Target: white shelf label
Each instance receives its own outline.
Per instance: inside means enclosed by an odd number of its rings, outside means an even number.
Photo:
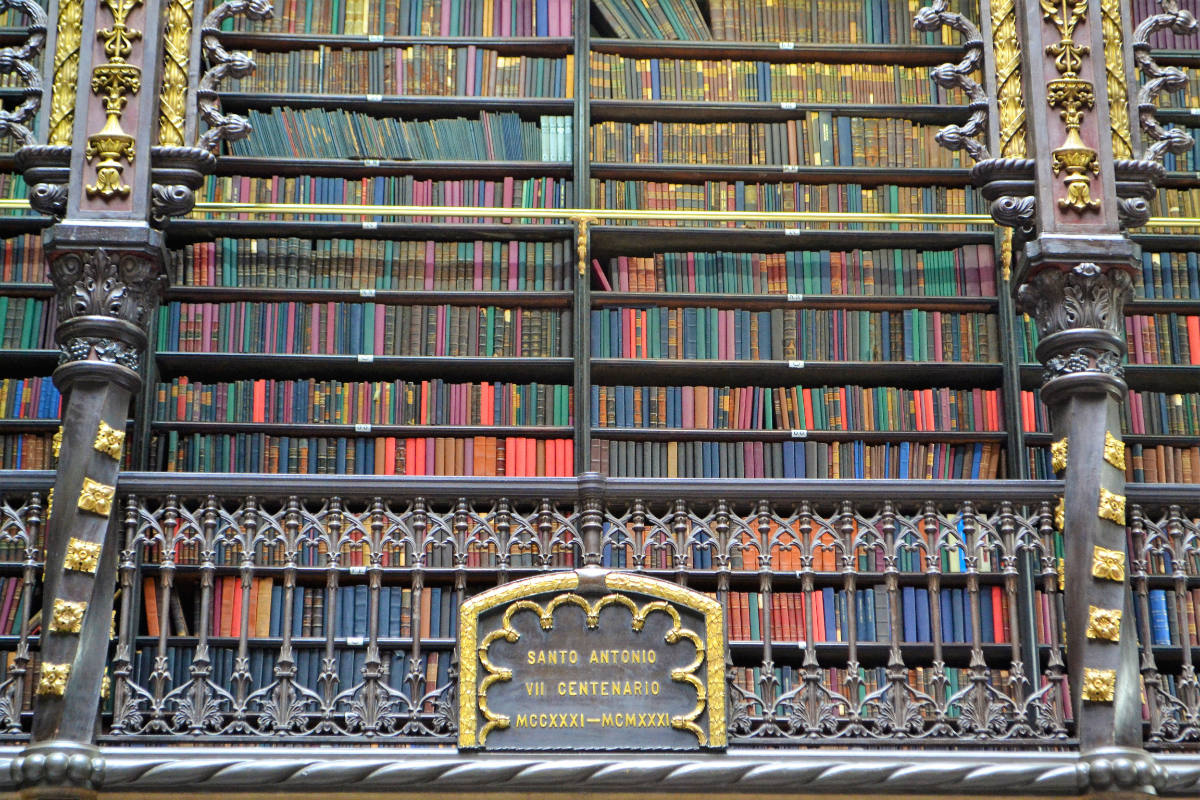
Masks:
[[[778,43],[779,49],[784,50],[793,50],[795,47],[795,43],[790,41],[782,41]]]
[[[791,432],[791,438],[796,439],[806,439],[808,434],[807,430],[803,429],[792,429]]]
[[[796,369],[803,369],[805,366],[805,360],[790,360],[787,362],[789,368]]]
[[[800,293],[789,293],[787,296],[787,302],[803,302],[804,295]]]
[[[364,159],[363,164],[367,167],[378,167],[382,164],[380,160],[371,158],[372,159]]]
[[[799,165],[783,165],[783,172],[786,174],[793,174],[798,173],[799,169]]]
[[[360,363],[372,363],[375,357],[371,354],[357,354],[357,361]]]
[[[357,646],[362,646],[366,644],[366,639],[362,636],[353,636],[347,638],[347,645],[352,647]]]
[[[365,99],[369,102],[381,102],[384,97],[380,94],[368,94]]]
[[[801,228],[785,228],[784,231],[785,236],[799,236],[801,232]]]
[[[359,423],[355,425],[355,432],[360,433],[370,433],[372,430],[372,425],[368,423]]]
[[[381,34],[369,34],[368,37],[368,41],[372,43],[379,43],[384,41],[384,36]]]
[[[378,221],[370,220],[363,220],[362,226],[364,230],[377,230],[379,225]]]
[[[360,297],[367,298],[372,298],[376,297],[376,290],[372,288],[365,288],[359,290]]]
[[[780,103],[780,107],[784,110],[795,110],[797,107],[797,103],[792,101],[785,101]]]
[[[1190,114],[1195,115],[1200,115],[1200,108],[1193,108],[1189,109]]]
[[[367,570],[365,565],[355,565],[349,567],[349,571],[351,575],[366,575]]]

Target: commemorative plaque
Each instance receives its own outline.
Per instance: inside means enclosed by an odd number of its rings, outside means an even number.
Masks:
[[[547,574],[501,586],[465,601],[460,612],[459,747],[492,750],[677,750],[722,749],[726,743],[723,624],[721,607],[713,598],[656,578],[588,567],[576,571]]]

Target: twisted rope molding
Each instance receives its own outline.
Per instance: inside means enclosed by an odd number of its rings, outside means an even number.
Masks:
[[[539,791],[734,792],[741,794],[851,793],[867,789],[877,793],[961,794],[965,793],[1058,795],[1079,793],[1087,784],[1087,766],[1075,753],[979,752],[964,759],[963,752],[874,752],[753,754],[732,752],[723,756],[571,756],[561,757],[483,756],[463,757],[441,750],[414,748],[387,755],[347,750],[324,750],[320,756],[255,748],[241,750],[219,749],[122,748],[104,747],[101,752],[106,764],[104,790],[156,791],[184,787],[203,793],[271,790],[310,794],[332,789],[386,793],[409,791]],[[1166,778],[1158,793],[1164,796],[1196,796],[1200,791],[1200,754],[1157,756],[1157,762]],[[8,769],[18,752],[17,748],[0,749],[0,791],[13,789]]]

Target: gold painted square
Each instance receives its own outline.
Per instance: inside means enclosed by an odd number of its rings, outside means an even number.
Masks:
[[[1053,471],[1058,472],[1062,472],[1067,468],[1069,443],[1067,436],[1059,440],[1051,443],[1052,467]]]
[[[1092,702],[1112,702],[1115,694],[1116,671],[1099,669],[1085,668],[1081,699]]]
[[[1054,527],[1058,530],[1063,530],[1065,519],[1065,498],[1059,498],[1054,510]]]
[[[110,515],[116,487],[103,484],[85,477],[77,505],[81,510],[91,512],[106,518]]]
[[[52,449],[53,455],[56,459],[60,457],[63,438],[63,429],[61,425],[59,427],[52,437]]]
[[[87,607],[87,602],[73,602],[60,599],[55,599],[49,631],[57,633],[80,633],[82,621]]]
[[[1090,639],[1101,639],[1114,642],[1119,640],[1122,611],[1118,609],[1107,609],[1089,605],[1089,615],[1086,636]]]
[[[1125,566],[1126,556],[1123,552],[1094,545],[1093,555],[1092,572],[1093,577],[1100,579],[1122,582],[1125,580]]]
[[[1126,498],[1122,496],[1101,488],[1099,505],[1097,513],[1100,518],[1109,520],[1120,525],[1124,525],[1126,520],[1125,515]]]
[[[119,461],[126,435],[124,431],[114,429],[101,419],[94,443],[94,449],[108,455],[115,460]]]
[[[43,662],[41,674],[36,694],[43,696],[64,696],[66,685],[72,666],[68,663],[56,664]]]
[[[1123,471],[1126,469],[1125,451],[1125,446],[1122,441],[1113,436],[1111,432],[1106,431],[1105,437],[1104,456],[1104,460],[1117,469]]]
[[[100,543],[87,542],[72,537],[68,542],[68,546],[64,560],[64,568],[70,570],[91,573],[96,572],[101,549]]]

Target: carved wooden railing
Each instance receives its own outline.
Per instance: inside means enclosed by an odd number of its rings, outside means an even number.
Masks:
[[[455,661],[450,625],[431,631],[421,616],[444,614],[470,593],[541,570],[583,565],[584,547],[596,546],[609,567],[647,571],[715,594],[729,610],[729,734],[735,744],[944,744],[1018,747],[1074,744],[1064,665],[1054,507],[1058,482],[931,482],[773,481],[754,486],[715,481],[646,481],[630,479],[400,479],[125,474],[120,481],[120,588],[111,661],[112,699],[104,704],[103,739],[111,743],[165,741],[184,734],[203,741],[454,741]],[[1186,643],[1193,577],[1200,574],[1200,505],[1191,487],[1130,487],[1131,572],[1142,641],[1153,641],[1160,594],[1174,605],[1175,635]],[[36,593],[47,474],[7,474],[0,503],[0,555],[21,587],[10,613],[16,635],[4,638],[8,671],[0,685],[0,732],[20,740],[28,723],[29,687],[36,671]],[[1176,639],[1171,646],[1143,648],[1147,743],[1160,749],[1200,740],[1200,705],[1191,650]],[[875,635],[862,635],[869,610],[844,614],[842,635],[818,636],[813,596],[864,598],[863,588],[882,595],[873,601]],[[903,614],[918,590],[929,595],[929,631],[915,637]],[[737,621],[742,597],[760,598],[759,624],[750,638]],[[397,595],[407,596],[410,615],[400,627],[391,618]],[[599,524],[599,543],[585,544],[585,530]],[[984,637],[998,623],[1008,635]]]

